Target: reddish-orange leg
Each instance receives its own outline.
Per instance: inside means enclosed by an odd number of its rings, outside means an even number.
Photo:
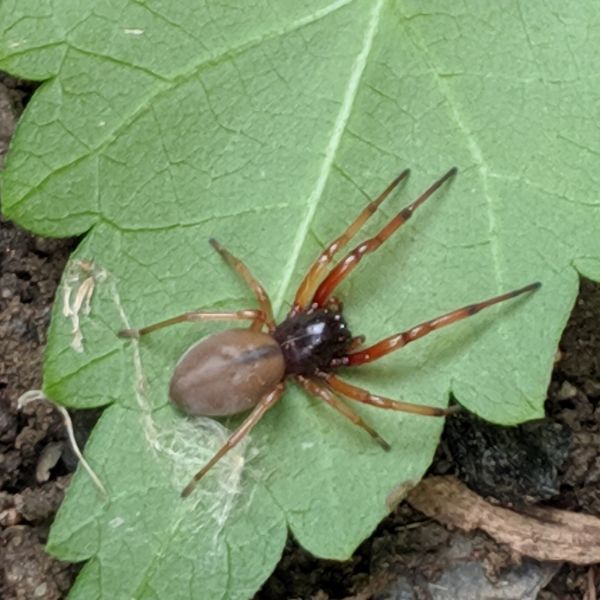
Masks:
[[[354,352],[358,350],[362,347],[365,342],[366,339],[364,335],[360,335],[353,338],[352,338],[349,350],[350,352]]]
[[[188,496],[192,491],[197,482],[226,454],[240,442],[254,427],[260,420],[268,410],[274,406],[280,398],[285,388],[284,383],[281,383],[258,403],[249,415],[233,433],[224,444],[193,478],[180,494],[184,497]]]
[[[398,185],[399,183],[409,175],[410,170],[406,169],[392,181],[378,197],[367,205],[351,225],[322,252],[312,264],[299,286],[295,297],[291,315],[305,308],[311,299],[323,273],[327,266],[332,260],[335,254],[349,242],[365,223],[376,211],[380,205]]]
[[[232,311],[190,311],[163,321],[138,329],[133,328],[119,331],[117,336],[121,337],[136,338],[165,327],[184,322],[191,322],[207,320],[248,320],[263,323],[265,322],[265,315],[261,310],[249,309],[244,310]]]
[[[321,283],[314,294],[312,302],[319,306],[324,306],[335,289],[356,267],[365,254],[371,253],[381,246],[393,233],[411,217],[416,209],[422,204],[445,182],[458,172],[456,168],[452,168],[432,185],[411,204],[403,209],[393,218],[373,237],[360,244],[345,256],[330,272]]]
[[[395,400],[385,397],[373,394],[364,389],[348,383],[338,378],[333,374],[324,372],[320,372],[318,376],[325,381],[332,390],[348,398],[380,408],[394,410],[427,416],[436,416],[438,417],[447,416],[460,410],[460,406],[454,406],[444,409],[436,407],[414,404]]]
[[[311,379],[303,376],[297,376],[296,379],[299,384],[306,389],[309,394],[319,397],[353,423],[365,430],[384,450],[389,451],[392,447],[382,437],[377,431],[370,426],[358,415],[341,401],[332,391],[323,385],[320,381]]]
[[[366,254],[374,251],[411,217],[415,210],[456,173],[456,169],[451,169],[408,206],[402,210],[383,227],[376,236],[357,246],[335,265],[319,284],[320,279],[337,251],[348,243],[408,172],[401,173],[377,199],[368,204],[345,232],[328,246],[311,266],[298,290],[288,319],[294,319],[301,311],[307,313],[295,322],[285,322],[278,329],[273,319],[271,303],[264,289],[242,262],[212,239],[211,244],[252,290],[260,305],[260,310],[218,311],[192,311],[140,329],[126,329],[118,334],[123,337],[138,337],[167,326],[188,321],[232,319],[252,321],[251,329],[258,332],[266,324],[273,338],[283,350],[285,344],[304,339],[301,328],[299,337],[294,326],[305,327],[306,333],[313,324],[336,331],[343,305],[333,294],[338,285],[350,274]],[[183,490],[182,496],[189,495],[198,481],[251,431],[269,409],[277,403],[285,388],[285,378],[292,373],[311,373],[307,376],[291,375],[307,392],[321,399],[367,433],[385,449],[389,449],[389,444],[343,401],[342,397],[381,408],[429,416],[443,417],[458,411],[459,407],[442,408],[412,404],[377,395],[342,380],[329,371],[341,366],[357,366],[377,359],[440,328],[475,314],[485,308],[536,289],[541,285],[535,283],[479,303],[466,306],[384,339],[363,349],[364,336],[353,337],[345,348],[346,354],[327,364],[329,359],[319,362],[326,371],[314,372],[313,356],[296,358],[293,354],[283,354],[283,369],[272,372],[273,379],[268,388],[273,390],[264,396],[264,386],[251,399],[261,398],[247,417]],[[250,352],[248,358],[251,376],[270,373],[271,365],[262,362],[261,354]],[[210,394],[203,400],[194,389],[188,399],[200,404],[194,407],[193,415],[210,406]],[[239,395],[234,397],[234,408],[247,409],[248,390],[231,387]],[[183,363],[179,363],[171,380],[177,382],[191,372],[198,376],[195,365],[179,368]],[[240,369],[239,364],[225,366],[223,373],[229,374]],[[255,334],[258,346],[270,347],[272,343],[266,344],[262,335]],[[213,352],[216,337],[202,342]],[[204,392],[211,383],[209,376],[198,388]],[[240,349],[244,350],[245,342],[240,338]],[[319,342],[327,345],[327,335]],[[328,309],[323,311],[314,311],[316,307]],[[301,323],[308,316],[308,326]],[[317,349],[315,357],[322,356]],[[229,381],[228,375],[221,380]],[[264,381],[257,376],[262,386]]]
[[[270,332],[274,331],[276,326],[274,321],[271,303],[269,297],[263,287],[251,273],[247,266],[243,262],[228,251],[215,239],[211,238],[209,241],[213,247],[224,259],[242,278],[255,295],[264,314],[264,319],[261,321],[257,320],[252,323],[251,330],[260,330],[265,322]]]
[[[336,360],[332,366],[355,366],[374,361],[389,353],[399,349],[416,340],[436,330],[476,314],[486,308],[518,296],[522,294],[536,290],[542,285],[538,281],[521,288],[503,294],[484,301],[468,305],[450,312],[446,314],[420,324],[407,330],[388,337],[366,348],[351,353],[346,356]]]
[[[343,302],[337,297],[332,297],[330,298],[329,298],[326,304],[326,308],[332,311],[333,312],[338,312],[338,313],[343,311]]]

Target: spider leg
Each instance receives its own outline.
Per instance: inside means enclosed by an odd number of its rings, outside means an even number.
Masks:
[[[503,294],[484,301],[468,305],[431,320],[422,323],[412,328],[386,338],[373,345],[356,352],[352,352],[344,357],[338,358],[332,366],[355,366],[374,361],[389,353],[399,349],[416,340],[436,330],[476,314],[486,308],[505,301],[525,293],[537,290],[541,285],[539,281]]]
[[[265,315],[261,310],[249,309],[244,310],[232,311],[191,311],[139,329],[132,328],[119,331],[117,335],[123,338],[138,338],[141,336],[171,325],[184,322],[191,322],[207,320],[248,320],[263,323],[265,322]]]
[[[414,211],[430,197],[443,183],[456,174],[457,168],[452,168],[432,185],[412,203],[403,209],[394,217],[373,237],[360,244],[339,261],[320,284],[311,301],[320,307],[325,305],[328,299],[336,288],[354,269],[365,255],[374,251],[384,242],[402,225],[413,215]]]
[[[397,185],[409,175],[410,170],[406,169],[395,178],[376,199],[370,202],[344,232],[329,245],[317,258],[312,264],[298,288],[293,304],[292,313],[296,313],[306,307],[310,300],[320,279],[322,274],[337,252],[351,240],[364,224],[375,212],[380,205],[397,186]]]
[[[182,491],[181,494],[184,498],[191,493],[196,484],[218,461],[241,441],[254,427],[271,407],[275,405],[280,398],[285,388],[284,383],[281,383],[271,392],[267,395],[259,402],[248,416],[232,434],[225,443],[193,478]]]
[[[322,372],[317,375],[323,379],[332,390],[346,397],[359,402],[375,406],[381,408],[422,415],[427,416],[447,416],[455,413],[460,410],[460,406],[456,405],[444,409],[436,407],[414,404],[395,400],[385,397],[373,394],[362,388],[353,385],[338,378],[334,374]]]
[[[353,337],[350,343],[349,350],[352,352],[359,350],[363,344],[364,344],[366,339],[364,335],[361,335]]]
[[[336,410],[351,421],[351,422],[365,430],[384,450],[389,451],[391,448],[390,444],[384,440],[378,432],[370,426],[357,414],[345,404],[329,389],[319,381],[302,376],[296,376],[296,380],[309,394],[319,397]]]
[[[260,330],[263,324],[266,323],[270,331],[274,331],[275,327],[271,303],[268,295],[265,290],[255,277],[251,273],[247,266],[243,262],[228,251],[215,239],[211,238],[209,242],[213,247],[224,259],[242,278],[255,295],[260,305],[260,307],[265,317],[263,322],[258,321],[254,321],[250,328],[254,330]]]
[[[343,311],[343,304],[342,300],[337,297],[332,297],[328,299],[326,304],[326,308],[333,312],[335,312],[339,313]]]

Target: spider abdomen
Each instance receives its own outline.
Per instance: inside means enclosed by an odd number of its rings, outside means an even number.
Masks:
[[[169,394],[172,402],[185,413],[197,416],[225,416],[243,412],[253,407],[283,379],[285,374],[284,358],[278,344],[270,335],[248,329],[230,329],[206,337],[189,348],[176,365],[171,381]]]
[[[289,317],[277,326],[273,336],[280,346],[285,362],[286,374],[311,375],[323,370],[327,372],[333,359],[344,356],[350,347],[352,336],[341,313],[325,309],[311,309]]]

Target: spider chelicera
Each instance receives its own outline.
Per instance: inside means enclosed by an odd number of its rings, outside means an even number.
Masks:
[[[190,415],[227,416],[253,409],[231,436],[182,491],[183,496],[189,495],[195,485],[221,458],[247,435],[267,411],[279,401],[285,388],[285,381],[289,376],[310,394],[318,397],[369,434],[386,451],[391,446],[343,401],[341,397],[382,408],[437,417],[451,415],[457,407],[442,408],[412,404],[376,395],[341,379],[334,373],[341,367],[354,367],[374,361],[440,328],[475,314],[485,308],[539,288],[541,284],[537,282],[492,298],[460,308],[364,347],[364,336],[353,337],[344,318],[342,304],[333,294],[337,287],[356,267],[365,255],[374,251],[411,217],[416,209],[458,171],[454,167],[434,183],[414,201],[395,215],[377,234],[358,245],[326,272],[335,254],[349,242],[384,200],[409,173],[406,169],[389,184],[379,197],[369,203],[347,229],[324,250],[312,264],[297,290],[291,310],[281,323],[275,324],[269,295],[244,264],[213,239],[209,242],[243,279],[257,298],[260,308],[234,311],[192,311],[140,329],[129,329],[118,332],[121,337],[137,337],[176,323],[207,320],[251,320],[251,327],[231,329],[210,335],[190,347],[177,363],[170,384],[170,399],[182,411]]]

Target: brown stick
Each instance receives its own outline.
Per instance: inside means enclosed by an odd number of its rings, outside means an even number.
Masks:
[[[565,561],[581,565],[600,563],[600,519],[595,516],[542,506],[528,507],[519,512],[490,504],[453,477],[430,477],[422,481],[408,496],[408,502],[415,508],[426,515],[452,527],[457,527],[466,531],[481,529],[500,543],[506,544],[518,553],[542,561]]]

